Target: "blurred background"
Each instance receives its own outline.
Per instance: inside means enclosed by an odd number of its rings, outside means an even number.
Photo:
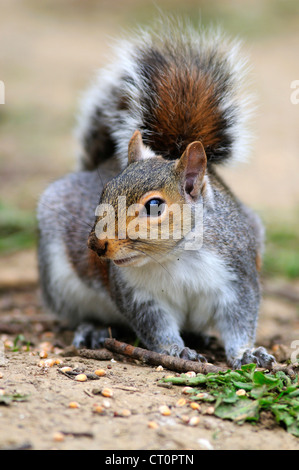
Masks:
[[[0,281],[7,282],[15,265],[14,275],[36,278],[35,256],[36,234],[35,209],[40,194],[50,182],[75,168],[75,142],[73,133],[80,94],[89,84],[96,69],[109,61],[110,45],[115,37],[140,25],[148,25],[161,11],[184,15],[194,23],[221,25],[230,35],[240,37],[244,42],[244,53],[249,53],[253,71],[251,87],[257,96],[258,110],[252,125],[256,136],[250,161],[235,168],[220,171],[239,197],[259,212],[267,226],[267,239],[264,272],[267,276],[280,276],[290,279],[299,279],[299,105],[291,103],[291,83],[299,78],[299,0],[215,0],[164,0],[160,1],[132,0],[0,0],[0,79],[5,85],[5,104],[0,104],[0,247],[1,265]]]

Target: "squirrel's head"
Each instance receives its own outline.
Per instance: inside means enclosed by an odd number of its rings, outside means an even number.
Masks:
[[[97,211],[95,224],[89,236],[88,246],[101,257],[113,260],[115,264],[120,266],[141,265],[151,260],[159,260],[173,252],[175,248],[194,227],[194,210],[205,191],[205,178],[207,162],[206,156],[202,143],[197,141],[189,144],[180,158],[174,161],[165,160],[160,156],[155,155],[150,149],[143,144],[141,133],[136,131],[130,141],[128,149],[128,166],[117,176],[111,180],[105,185]]]

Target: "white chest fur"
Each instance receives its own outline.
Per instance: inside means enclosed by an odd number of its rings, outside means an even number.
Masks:
[[[174,318],[181,329],[196,331],[202,331],[213,323],[215,312],[221,310],[221,306],[233,301],[235,295],[232,286],[234,275],[219,256],[202,248],[199,252],[185,251],[171,260],[160,263],[150,262],[138,268],[121,268],[126,281],[134,288],[136,300],[141,301],[156,299],[164,310],[168,312]]]

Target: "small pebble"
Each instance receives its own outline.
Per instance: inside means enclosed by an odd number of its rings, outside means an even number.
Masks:
[[[111,406],[111,402],[109,400],[105,399],[103,401],[103,407],[106,408],[110,408]]]

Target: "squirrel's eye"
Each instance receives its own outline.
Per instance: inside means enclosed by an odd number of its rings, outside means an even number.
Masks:
[[[165,201],[161,199],[157,198],[153,198],[153,199],[148,200],[144,206],[145,206],[147,216],[155,217],[159,217],[164,211],[165,207]]]

